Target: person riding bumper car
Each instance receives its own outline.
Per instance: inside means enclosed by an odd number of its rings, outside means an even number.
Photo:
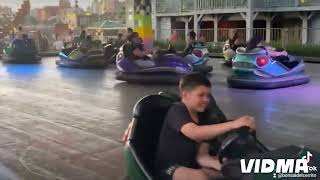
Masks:
[[[116,62],[116,57],[119,52],[119,50],[121,47],[125,42],[123,38],[123,34],[119,33],[117,39],[111,41],[103,44],[105,53],[105,57],[106,57],[108,63],[115,64]]]
[[[268,50],[264,47],[259,47],[247,52],[245,48],[238,48],[237,53],[233,61],[233,70],[232,75],[228,76],[227,81],[230,87],[236,88],[257,89],[265,89],[280,88],[299,85],[307,83],[310,81],[310,76],[306,75],[304,71],[305,67],[303,59],[289,55],[287,56],[283,56],[273,57],[269,55]]]
[[[87,40],[80,45],[80,47],[73,46],[62,49],[60,53],[59,54],[60,59],[56,61],[56,64],[61,67],[76,68],[104,68],[107,66],[107,62],[105,58],[104,52],[99,41],[92,41],[90,37]]]
[[[261,46],[257,46],[261,41],[263,37],[256,36],[249,42],[246,48],[241,47],[237,48],[236,55],[232,62],[232,67],[233,69],[232,74],[227,77],[227,81],[230,87],[236,88],[257,89],[267,89],[280,88],[299,85],[307,83],[310,81],[310,76],[305,74],[305,66],[302,58],[289,55],[284,49],[277,49],[270,47]]]
[[[199,41],[196,41],[196,33],[193,31],[192,30],[189,34],[189,43],[188,45],[182,54],[177,54],[179,55],[183,57],[184,57],[185,61],[192,64],[193,66],[193,70],[194,72],[207,73],[211,72],[213,70],[212,66],[206,64],[210,58],[209,56],[209,52],[206,46],[205,45],[205,40],[201,38],[200,39]]]
[[[259,159],[260,160],[266,159],[269,161],[276,162],[280,159],[289,159],[301,161],[303,169],[295,169],[300,173],[314,173],[316,177],[320,173],[315,171],[310,171],[310,167],[315,167],[319,165],[320,154],[313,150],[296,146],[286,146],[278,149],[270,150],[257,139],[254,131],[250,131],[249,128],[240,128],[217,138],[216,140],[209,142],[211,146],[210,154],[217,154],[222,165],[221,171],[223,175],[219,180],[234,179],[248,180],[255,179],[271,179],[278,175],[278,171],[275,166],[271,169],[270,166],[266,172],[258,172],[254,167],[260,167],[259,164],[254,166],[250,161]],[[131,124],[131,128],[124,149],[128,176],[130,180],[155,180],[155,153],[157,150],[161,129],[164,122],[165,116],[173,103],[179,101],[179,96],[168,93],[154,95],[150,95],[143,98],[136,103],[133,113],[133,120]],[[212,97],[210,103],[207,109],[204,113],[204,117],[220,123],[227,121],[225,116],[215,103]],[[289,169],[283,171],[285,173],[289,173]]]
[[[223,47],[222,52],[223,50],[224,62],[223,60],[224,65],[228,67],[232,67],[232,59],[235,57],[236,53],[236,49],[239,47],[244,47],[246,46],[246,42],[241,38],[240,30],[231,30],[230,38],[226,41]]]
[[[6,63],[23,64],[34,64],[39,63],[41,62],[41,58],[38,54],[35,44],[33,40],[28,38],[26,36],[22,39],[16,39],[9,45],[5,47],[3,51],[2,62]]]
[[[185,60],[193,65],[193,71],[195,72],[208,73],[212,71],[213,70],[212,66],[207,65],[208,60],[210,59],[209,54],[209,52],[206,46],[204,46],[199,43],[198,43],[196,44],[195,44],[191,52],[184,56],[184,58]]]
[[[184,62],[182,57],[172,54],[159,55],[159,57],[155,59],[152,59],[148,57],[136,60],[125,56],[122,47],[117,56],[116,65],[119,71],[116,74],[116,79],[118,80],[130,82],[135,83],[163,83],[174,84],[178,83],[181,76],[192,72],[192,65],[188,63]]]
[[[143,40],[139,37],[138,33],[134,32],[131,36],[128,37],[128,41],[121,47],[116,59],[116,65],[119,71],[116,74],[116,79],[118,80],[136,83],[170,83],[178,83],[180,78],[183,74],[187,74],[192,72],[192,65],[186,62],[184,62],[182,57],[172,54],[168,54],[167,52],[154,54],[153,58],[149,57],[150,52],[144,48]]]
[[[223,54],[224,60],[223,62],[225,66],[231,67],[232,65],[232,60],[236,54],[236,51],[231,48],[230,45],[229,41],[226,41],[223,47]]]

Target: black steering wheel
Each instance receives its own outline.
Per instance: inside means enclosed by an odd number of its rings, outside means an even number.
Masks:
[[[225,158],[230,159],[241,158],[251,153],[261,153],[269,151],[264,145],[257,140],[256,135],[256,131],[253,130],[247,127],[242,127],[242,128],[232,131],[226,135],[225,139],[223,140],[219,150],[218,153],[219,161],[222,165],[223,163],[223,159]]]

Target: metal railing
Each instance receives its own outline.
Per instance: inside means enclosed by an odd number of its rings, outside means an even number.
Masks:
[[[264,28],[253,28],[252,31],[253,35],[258,35],[262,36],[264,41],[267,41],[271,43],[281,43],[285,45],[291,43],[300,44],[302,41],[302,36],[304,29],[300,28],[272,28],[268,29]],[[238,29],[230,28],[220,28],[218,29],[198,29],[198,37],[204,37],[207,42],[214,42],[215,38],[215,30],[217,31],[217,42],[225,42],[229,37],[231,30],[238,30],[241,39],[246,40],[246,28],[236,28]],[[307,37],[308,43],[320,43],[320,28],[310,28],[304,30],[307,31]],[[185,40],[186,34],[185,29],[175,29],[169,30],[165,29],[161,29],[160,31],[171,32],[176,31],[177,35],[177,40]],[[162,39],[170,39],[168,38],[162,37]],[[188,32],[190,31],[192,30],[188,30]]]
[[[204,10],[219,9],[236,8],[244,7],[248,7],[247,4],[248,6],[247,0],[196,0],[196,9],[199,10]]]
[[[181,11],[183,12],[187,12],[194,11],[195,9],[195,0],[181,0]]]
[[[255,0],[254,3],[256,8],[267,8],[284,7],[293,7],[310,6],[320,6],[320,0]]]
[[[159,13],[180,13],[181,11],[181,4],[182,4],[181,0],[156,0],[156,12]]]
[[[217,39],[218,42],[222,42],[226,41],[229,37],[230,31],[233,30],[238,30],[239,32],[240,38],[245,40],[246,38],[246,29],[244,28],[231,29],[229,28],[219,28],[217,33],[218,36]],[[214,39],[215,29],[199,29],[198,34],[199,37],[203,37],[209,42],[214,42]],[[270,33],[270,41],[280,41],[282,36],[283,32],[286,29],[278,28],[271,28],[273,29],[269,29]],[[254,28],[253,31],[253,35],[261,35],[266,41],[267,31],[265,28]],[[291,38],[301,40],[301,37],[299,29],[297,30],[292,30],[287,33],[289,33]],[[178,35],[178,40],[185,40],[186,35],[185,34],[185,30],[183,29],[174,29],[174,31],[176,31]]]
[[[204,10],[223,9],[232,8],[232,9],[240,7],[247,7],[247,0],[157,0],[156,5],[156,9],[157,13],[172,13],[189,12],[197,10]]]
[[[175,13],[188,12],[206,10],[223,9],[248,8],[248,0],[156,0],[156,13]],[[320,6],[320,0],[254,0],[252,5],[256,8],[265,8],[286,7],[293,7],[316,6]]]

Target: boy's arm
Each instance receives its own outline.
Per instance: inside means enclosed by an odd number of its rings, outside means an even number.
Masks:
[[[255,129],[255,121],[253,117],[248,116],[244,116],[236,120],[224,123],[217,124],[211,125],[207,125],[199,126],[194,123],[188,123],[182,126],[180,130],[184,135],[193,140],[199,142],[201,142],[214,139],[218,136],[230,131],[236,129],[246,126],[250,128]]]
[[[133,51],[133,54],[136,56],[141,58],[145,56],[145,54],[143,50],[142,52],[139,48],[135,48]]]
[[[199,165],[205,168],[212,168],[216,170],[221,170],[221,165],[217,157],[211,156],[209,154],[209,144],[205,143],[201,143],[199,147],[198,153],[197,156],[197,161]]]
[[[188,46],[184,49],[184,53],[189,54],[187,53],[191,53],[190,52],[193,48],[192,44],[188,44]]]

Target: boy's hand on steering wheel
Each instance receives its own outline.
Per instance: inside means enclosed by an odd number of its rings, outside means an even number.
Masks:
[[[251,129],[255,130],[256,128],[255,120],[254,117],[246,115],[247,116],[243,116],[234,121],[236,129],[243,127],[249,127]]]

